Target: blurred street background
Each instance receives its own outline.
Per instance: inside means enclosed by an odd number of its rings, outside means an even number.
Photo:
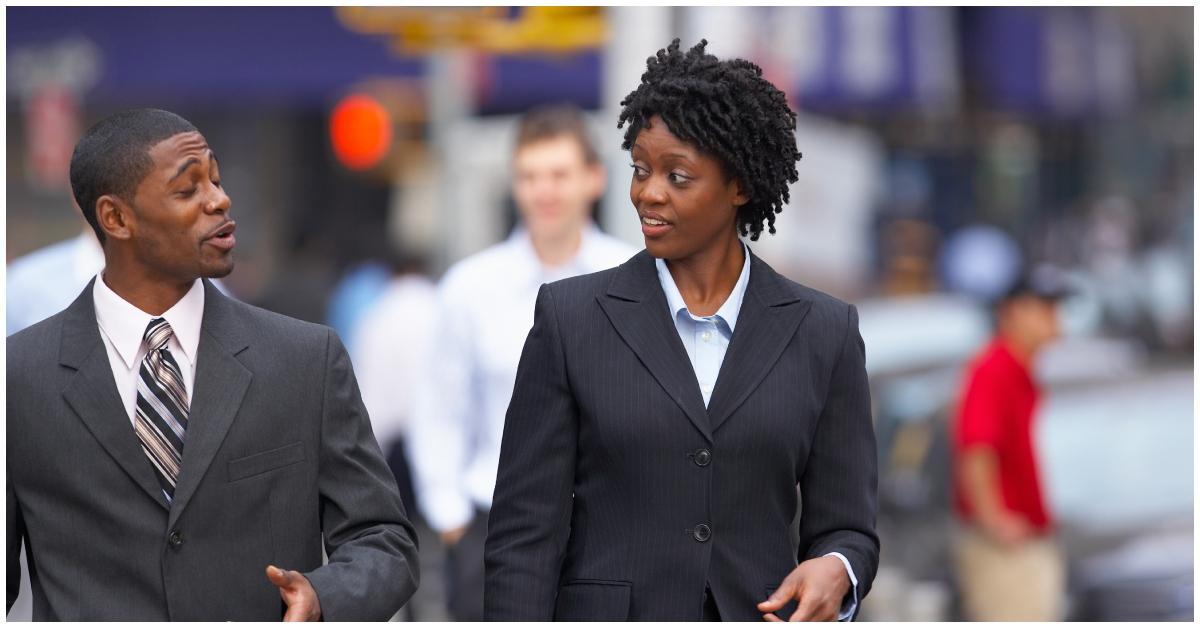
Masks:
[[[7,15],[7,327],[10,334],[65,307],[51,288],[75,296],[96,270],[97,247],[70,195],[66,171],[74,144],[88,125],[123,108],[158,107],[192,120],[215,150],[238,224],[237,268],[223,283],[236,298],[295,317],[332,325],[346,339],[383,291],[399,258],[435,282],[450,264],[506,238],[518,219],[508,181],[515,118],[541,104],[572,102],[586,111],[610,178],[594,216],[599,227],[641,249],[640,226],[628,198],[629,164],[616,123],[620,100],[638,84],[646,59],[678,35],[685,48],[707,37],[710,53],[754,59],[798,110],[799,179],[772,235],[750,246],[789,278],[859,304],[872,388],[880,462],[881,569],[860,616],[864,620],[955,620],[962,610],[951,561],[950,452],[948,428],[965,363],[991,336],[988,303],[1026,264],[1055,267],[1073,291],[1061,308],[1064,337],[1042,355],[1036,369],[1048,395],[1038,417],[1037,440],[1048,497],[1068,563],[1066,620],[1191,620],[1193,616],[1194,69],[1192,8],[744,7],[740,8],[570,7],[9,8]],[[399,619],[445,620],[442,554],[436,535],[422,528],[422,589]],[[67,260],[53,280],[14,292],[14,275],[35,251]],[[9,618],[28,617],[28,588]]]

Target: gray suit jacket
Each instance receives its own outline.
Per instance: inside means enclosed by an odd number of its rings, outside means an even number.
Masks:
[[[838,550],[848,558],[858,579],[859,598],[867,594],[878,564],[879,543],[875,530],[877,461],[862,343],[855,307],[783,278],[752,253],[748,288],[708,408],[672,319],[651,258],[644,250],[620,267],[543,286],[520,364],[506,422],[486,550],[485,609],[490,620],[700,620],[708,586],[724,620],[762,621],[756,607],[800,561]],[[802,509],[798,530],[792,527],[800,488]]]
[[[416,539],[391,474],[373,437],[346,351],[332,330],[276,314],[227,298],[205,280],[205,304],[182,467],[174,498],[168,507],[122,406],[96,320],[90,284],[68,309],[7,339],[7,481],[8,607],[18,594],[20,542],[26,543],[35,620],[279,620],[284,609],[278,590],[265,577],[267,564],[304,572],[317,592],[327,620],[386,620],[413,594],[418,582]]]

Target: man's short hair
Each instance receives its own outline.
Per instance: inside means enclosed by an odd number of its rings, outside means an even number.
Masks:
[[[123,111],[102,120],[89,128],[75,148],[70,163],[70,182],[75,199],[85,218],[92,227],[101,243],[105,242],[105,235],[98,223],[96,203],[101,196],[111,193],[130,203],[139,183],[147,176],[153,165],[148,150],[159,142],[178,134],[198,131],[191,123],[176,114],[163,110],[147,108]]]
[[[515,147],[517,151],[530,144],[565,136],[571,137],[577,141],[583,153],[586,163],[591,164],[600,163],[599,155],[588,131],[586,120],[582,111],[574,105],[559,104],[535,108],[524,114],[519,122]]]

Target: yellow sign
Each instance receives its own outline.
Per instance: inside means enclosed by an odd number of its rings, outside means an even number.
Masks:
[[[607,24],[602,7],[394,7],[355,7],[344,6],[336,8],[338,20],[348,29],[365,34],[391,36],[397,51],[403,54],[415,54],[446,46],[463,45],[489,52],[508,53],[535,52],[570,52],[599,46],[607,40]]]

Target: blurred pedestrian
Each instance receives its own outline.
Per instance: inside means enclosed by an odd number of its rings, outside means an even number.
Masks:
[[[411,421],[414,394],[432,357],[429,353],[436,322],[436,285],[428,278],[421,258],[411,255],[393,255],[386,267],[390,276],[385,282],[381,293],[359,318],[350,336],[349,350],[356,366],[364,404],[370,416],[373,431],[395,477],[405,504],[417,504],[405,445]],[[413,520],[419,509],[413,507]]]
[[[878,567],[879,541],[875,531],[877,459],[862,338],[856,307],[780,276],[741,241],[774,230],[774,221],[798,175],[794,111],[756,65],[743,59],[719,59],[705,52],[706,41],[682,51],[677,39],[650,59],[640,85],[624,99],[618,125],[629,123],[622,146],[631,152],[630,210],[638,213],[646,248],[615,269],[548,284],[539,293],[506,421],[486,556],[486,618],[503,621],[849,620],[854,617]]]
[[[104,266],[104,254],[94,232],[85,225],[84,231],[72,238],[43,247],[11,261],[6,268],[6,335],[11,335],[64,309],[78,296],[79,292]]]
[[[598,154],[587,132],[583,113],[573,107],[557,106],[533,110],[520,119],[512,161],[512,192],[522,222],[505,241],[458,262],[447,271],[438,289],[438,326],[427,380],[416,400],[409,451],[416,478],[417,495],[423,514],[447,547],[448,607],[455,621],[483,620],[484,544],[494,488],[504,422],[526,333],[533,323],[534,305],[541,284],[618,265],[635,252],[632,247],[600,232],[590,219],[590,211],[604,190],[605,174]]]
[[[1033,364],[1040,351],[1059,336],[1057,301],[1064,292],[1058,279],[1047,273],[1023,273],[995,306],[995,335],[969,366],[954,424],[955,471],[954,475],[955,509],[961,524],[954,539],[959,585],[967,619],[975,621],[1058,621],[1065,577],[1064,559],[1052,536],[1052,520],[1044,496],[1034,442],[1034,419],[1042,393],[1034,377]]]

